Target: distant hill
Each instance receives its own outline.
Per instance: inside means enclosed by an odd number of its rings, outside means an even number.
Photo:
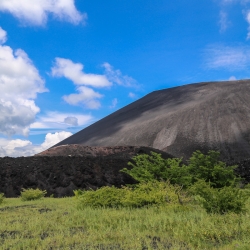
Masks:
[[[212,149],[221,151],[223,160],[238,161],[250,158],[250,80],[239,80],[241,81],[213,82],[193,84],[161,90],[153,92],[117,111],[64,140],[53,147],[69,144],[79,144],[87,146],[144,146],[159,149],[177,157],[189,158],[193,151],[199,149],[205,151]]]

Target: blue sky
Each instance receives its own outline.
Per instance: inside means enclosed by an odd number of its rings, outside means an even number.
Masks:
[[[0,0],[0,7],[0,156],[29,156],[44,150],[65,138],[115,111],[153,91],[196,82],[229,80],[249,78],[250,50],[250,0],[188,0],[158,0],[110,1],[94,0]]]

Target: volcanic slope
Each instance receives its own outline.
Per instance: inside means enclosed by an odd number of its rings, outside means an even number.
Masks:
[[[250,80],[241,80],[240,81],[214,82],[193,84],[156,91],[151,93],[115,112],[66,139],[54,146],[70,144],[80,144],[88,146],[142,146],[151,147],[162,150],[177,157],[189,158],[193,151],[199,149],[205,152],[210,149],[218,150],[221,152],[223,160],[236,161],[243,160],[250,157]]]

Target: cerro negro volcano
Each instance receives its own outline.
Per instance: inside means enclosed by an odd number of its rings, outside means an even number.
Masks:
[[[233,160],[238,161],[243,160],[250,157],[250,80],[242,80],[238,81],[212,82],[205,83],[193,84],[156,91],[155,91],[119,110],[66,139],[53,147],[69,144],[79,144],[89,146],[143,146],[156,148],[166,152],[176,157],[182,157],[186,159],[190,157],[193,151],[198,149],[205,151],[211,149],[220,151],[223,159],[229,161]]]
[[[153,92],[108,116],[34,157],[0,158],[0,191],[8,197],[18,197],[22,188],[39,188],[47,190],[49,196],[53,194],[57,197],[73,195],[73,190],[80,189],[96,188],[106,185],[112,185],[119,186],[130,183],[134,183],[134,179],[119,171],[124,168],[134,155],[153,152],[161,153],[164,158],[175,157],[183,157],[184,160],[188,159],[195,150],[199,149],[205,153],[210,149],[221,151],[222,159],[230,165],[238,165],[237,171],[248,183],[250,180],[250,80],[242,80],[240,81],[204,83],[187,85]]]

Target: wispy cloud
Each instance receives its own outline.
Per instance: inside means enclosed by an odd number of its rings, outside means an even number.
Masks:
[[[248,41],[250,38],[250,10],[248,10],[246,14],[246,20],[248,24],[248,28],[247,39]]]
[[[73,0],[0,0],[0,11],[8,12],[18,19],[21,23],[25,25],[29,25],[42,26],[46,24],[49,14],[52,14],[55,18],[60,20],[69,22],[74,24],[85,23],[87,18],[87,13],[80,13],[76,8]]]
[[[132,92],[129,92],[128,97],[132,98],[132,99],[136,98],[136,94]]]
[[[117,106],[118,102],[118,100],[119,99],[115,98],[112,100],[112,104],[109,106],[112,110],[113,109]]]
[[[230,76],[228,80],[230,81],[233,81],[237,80],[235,76],[231,76],[231,78]]]
[[[7,40],[7,32],[0,27],[0,44],[4,44]]]
[[[87,114],[85,115],[77,113],[65,113],[54,111],[50,111],[43,115],[38,115],[36,122],[32,123],[30,127],[32,128],[30,129],[66,129],[73,126],[84,126],[90,124],[93,119],[92,115]]]
[[[220,30],[221,33],[225,32],[228,28],[230,24],[230,23],[228,19],[228,15],[225,11],[221,11],[220,14],[220,18],[219,22]]]
[[[248,24],[247,40],[250,39],[250,0],[218,0],[218,2],[221,6],[220,17],[219,26],[220,24],[220,32],[223,32],[228,29],[229,26],[231,22],[229,20],[228,16],[228,12],[225,10],[229,9],[227,8],[233,4],[239,4],[241,7],[244,19],[245,19]]]
[[[105,74],[106,76],[109,80],[110,81],[116,84],[126,87],[136,87],[137,83],[136,80],[129,76],[125,75],[123,75],[121,71],[118,69],[113,69],[115,68],[108,63],[106,61],[102,66],[105,70]]]
[[[210,46],[205,50],[204,55],[205,67],[208,69],[224,69],[232,71],[236,71],[243,70],[247,69],[249,67],[250,59],[250,47],[246,46],[240,46],[234,47],[219,45],[212,45],[214,46]]]

